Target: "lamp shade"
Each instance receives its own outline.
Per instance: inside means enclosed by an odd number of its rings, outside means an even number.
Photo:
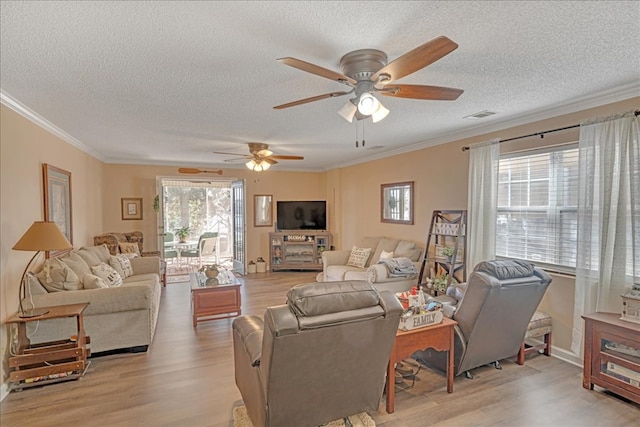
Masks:
[[[61,250],[70,249],[73,247],[54,222],[35,221],[13,247],[14,250],[25,251],[40,251]]]
[[[343,117],[343,118],[349,122],[352,122],[357,109],[356,105],[353,104],[352,101],[347,101],[343,107],[339,110],[338,109],[338,114]]]

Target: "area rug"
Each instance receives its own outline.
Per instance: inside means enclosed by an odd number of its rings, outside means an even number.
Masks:
[[[167,284],[178,283],[189,282],[189,276],[188,274],[184,274],[182,275],[167,275]]]
[[[319,427],[375,427],[375,421],[365,412],[348,417],[348,424],[342,419],[333,421],[329,423],[325,424]],[[246,406],[241,406],[233,408],[233,427],[253,427],[246,410]]]

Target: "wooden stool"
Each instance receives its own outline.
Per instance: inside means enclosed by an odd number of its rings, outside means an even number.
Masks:
[[[538,311],[536,311],[528,325],[524,340],[521,344],[517,357],[516,364],[523,365],[525,360],[525,356],[535,351],[544,350],[543,352],[546,356],[550,355],[551,346],[552,318],[548,314]],[[534,346],[530,346],[524,343],[527,338],[541,337],[544,336],[544,342]]]

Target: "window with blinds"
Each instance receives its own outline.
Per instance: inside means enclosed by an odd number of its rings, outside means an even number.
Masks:
[[[577,143],[553,148],[502,155],[499,163],[497,222],[496,229],[496,256],[529,260],[540,266],[554,267],[558,270],[574,272],[576,264],[577,208],[578,194],[578,154]]]

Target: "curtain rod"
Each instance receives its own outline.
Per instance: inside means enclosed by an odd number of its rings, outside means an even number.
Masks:
[[[539,136],[543,138],[545,134],[560,131],[566,130],[579,127],[581,125],[579,124],[569,126],[543,131],[521,136],[510,138],[498,141],[498,143],[501,143],[515,140],[522,139],[535,136]],[[462,147],[462,152],[467,151],[471,148],[468,146]],[[635,110],[633,114],[637,117],[640,113],[640,110]]]

